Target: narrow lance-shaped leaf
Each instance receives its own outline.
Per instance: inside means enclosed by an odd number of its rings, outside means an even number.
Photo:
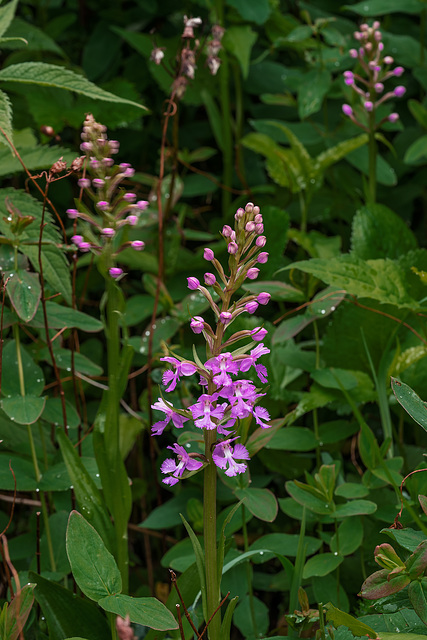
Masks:
[[[0,38],[4,34],[13,20],[18,2],[18,0],[13,0],[3,7],[0,8]]]
[[[6,93],[0,90],[0,126],[3,132],[0,136],[0,142],[5,145],[6,145],[13,151],[12,147],[10,142],[13,142],[12,117],[12,107],[9,98]],[[9,142],[6,138],[4,134],[8,136]]]
[[[102,89],[91,82],[83,76],[79,75],[68,69],[54,65],[38,62],[27,62],[8,66],[0,71],[0,82],[14,82],[26,84],[35,84],[41,86],[53,87],[72,91],[85,95],[91,98],[110,102],[130,104],[145,110],[147,108],[142,105],[129,99],[122,98]]]
[[[391,384],[393,392],[398,402],[413,419],[415,421],[427,431],[427,403],[422,400],[409,386],[395,378],[391,378]]]

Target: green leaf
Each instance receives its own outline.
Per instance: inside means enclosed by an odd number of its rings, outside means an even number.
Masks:
[[[42,414],[46,400],[46,397],[38,397],[28,394],[24,396],[18,395],[1,399],[1,407],[9,418],[19,424],[34,424]]]
[[[284,300],[292,302],[304,302],[304,295],[302,291],[285,282],[273,281],[262,281],[256,282],[246,283],[242,285],[243,289],[252,293],[257,294],[267,290],[271,295],[271,299],[275,301],[280,301]]]
[[[2,369],[1,390],[3,395],[8,396],[17,396],[21,394],[21,389],[18,368],[17,348],[15,340],[9,340],[3,348],[2,359]],[[42,393],[45,383],[44,375],[42,370],[39,366],[35,364],[32,358],[21,343],[20,348],[20,355],[23,369],[25,393],[30,395],[37,396]]]
[[[238,595],[229,601],[224,617],[221,624],[220,636],[222,640],[230,640],[230,632],[231,626],[234,610],[238,601]]]
[[[271,11],[269,0],[226,0],[227,5],[235,8],[243,19],[249,21],[254,22],[258,25],[264,24],[270,15]]]
[[[341,8],[357,13],[359,15],[366,17],[374,17],[384,15],[388,15],[395,12],[413,14],[420,13],[426,5],[420,0],[405,0],[404,4],[401,0],[365,0],[351,5],[345,5]]]
[[[104,543],[110,551],[113,550],[114,531],[104,501],[99,492],[93,479],[84,465],[82,460],[73,446],[70,440],[61,429],[57,429],[57,438],[61,451],[76,498],[80,508],[85,517],[93,526],[101,537]]]
[[[109,625],[106,619],[101,613],[98,607],[88,600],[77,596],[70,590],[56,583],[34,573],[30,571],[29,576],[30,581],[37,584],[34,593],[35,597],[41,608],[49,629],[49,640],[62,640],[70,637],[77,638],[82,631],[82,622],[84,622],[85,633],[90,640],[104,640],[111,635]]]
[[[11,143],[13,142],[12,115],[12,108],[11,103],[7,94],[0,90],[0,127],[8,137]],[[13,149],[2,133],[0,136],[0,142],[5,145],[9,147],[10,151]]]
[[[361,545],[363,541],[363,524],[359,518],[347,518],[338,526],[338,532],[331,537],[330,548],[333,553],[338,553],[343,556],[349,555],[355,552]]]
[[[338,519],[352,516],[367,515],[377,512],[377,504],[371,501],[359,499],[355,499],[344,504],[340,504],[336,506],[336,510],[331,516]]]
[[[14,309],[20,318],[25,322],[29,322],[34,316],[37,310],[40,301],[41,293],[41,288],[38,274],[18,269],[10,275],[7,281],[6,289]]]
[[[199,498],[199,492],[192,488],[184,488],[180,494],[175,496],[160,506],[153,509],[145,520],[141,524],[142,527],[155,530],[161,530],[180,525],[182,522],[180,515],[181,513],[185,512],[188,500],[192,498]]]
[[[273,493],[267,489],[246,488],[244,489],[238,489],[234,491],[237,498],[242,501],[251,513],[256,517],[261,520],[269,522],[273,522],[277,516],[278,508],[278,503]]]
[[[298,552],[299,534],[271,533],[262,536],[252,543],[249,550],[264,550],[264,553],[258,557],[254,556],[253,561],[256,564],[264,563],[271,559],[276,555],[282,555],[286,557],[296,557]],[[317,552],[323,543],[320,539],[309,536],[304,536],[304,545],[306,548],[306,555],[312,555]]]
[[[0,37],[3,36],[11,23],[14,17],[18,1],[19,0],[13,0],[6,5],[0,8]]]
[[[385,186],[395,186],[397,183],[397,177],[395,171],[381,155],[378,154],[376,164],[376,178],[378,183]],[[346,155],[346,160],[353,166],[360,171],[367,177],[369,173],[369,161],[368,148],[365,146],[361,146]]]
[[[406,151],[404,157],[404,163],[410,165],[416,165],[420,163],[420,161],[427,161],[427,135],[423,135],[410,145]]]
[[[131,622],[146,626],[158,630],[163,631],[173,629],[177,629],[178,625],[174,617],[164,604],[155,598],[151,597],[141,598],[134,598],[130,596],[122,594],[115,594],[103,598],[97,602],[102,608],[123,618],[129,617]]]
[[[33,588],[37,585],[33,584],[27,584],[14,596],[7,608],[6,621],[6,627],[5,631],[7,635],[4,638],[4,640],[18,640],[19,636],[22,636],[21,631],[24,627],[30,613],[34,600]]]
[[[410,111],[413,116],[421,126],[425,129],[427,129],[427,110],[425,106],[418,101],[413,99],[409,99],[407,103]]]
[[[396,399],[405,410],[423,429],[427,431],[427,403],[420,399],[419,397],[409,386],[395,378],[391,378],[391,386]]]
[[[144,106],[135,102],[115,95],[100,88],[88,80],[83,76],[77,74],[66,68],[40,62],[25,62],[19,64],[11,65],[0,70],[0,81],[25,84],[33,84],[67,90],[82,94],[90,98],[110,102],[129,104],[145,110]]]
[[[407,294],[404,271],[397,263],[387,259],[380,259],[364,261],[353,255],[345,254],[329,260],[315,259],[296,262],[286,267],[286,269],[298,269],[311,274],[330,285],[346,290],[350,294],[362,297],[372,298],[384,303],[393,304],[400,308],[407,308],[418,310],[419,304]]]
[[[99,376],[103,374],[103,369],[84,355],[78,352],[74,352],[74,363],[75,371],[83,374],[87,376]],[[70,372],[72,369],[72,351],[64,348],[55,348],[53,350],[56,363],[59,369],[63,369]],[[48,348],[46,347],[41,349],[39,353],[40,358],[50,362],[50,354]]]
[[[15,17],[6,32],[7,42],[2,39],[1,43],[3,47],[9,50],[22,49],[23,47],[30,51],[48,51],[56,54],[66,59],[66,55],[53,38],[44,31],[35,25],[18,17]]]
[[[206,620],[208,619],[207,614],[207,601],[205,563],[204,553],[198,539],[193,530],[182,514],[180,514],[181,519],[186,529],[192,543],[196,559],[196,565],[198,570],[202,600],[203,614]]]
[[[71,304],[72,297],[70,269],[64,254],[58,247],[52,244],[45,244],[41,255],[43,271],[43,276],[55,293],[60,293],[69,304]],[[35,269],[39,271],[38,247],[21,245],[22,252],[29,257]]]
[[[304,427],[287,427],[279,430],[269,441],[265,446],[268,449],[272,449],[294,451],[309,451],[313,450],[317,447],[318,443],[312,430]]]
[[[412,553],[417,548],[419,544],[425,540],[425,535],[422,531],[414,530],[410,528],[400,529],[391,529],[387,528],[380,531],[384,533],[397,542],[401,546]]]
[[[253,615],[255,619],[255,623],[259,634],[263,634],[267,633],[269,625],[269,609],[265,603],[255,596],[253,598],[252,604],[248,595],[244,595],[238,605],[233,618],[233,622],[245,638],[253,637],[253,626],[254,624],[252,616]]]
[[[52,301],[46,301],[46,307],[48,323],[48,327],[52,329],[72,328],[76,328],[89,333],[102,331],[103,325],[101,321],[87,314],[72,308],[64,306]],[[41,328],[45,327],[43,311],[40,307],[29,324],[34,327]]]
[[[253,432],[248,439],[245,444],[246,447],[251,457],[263,448],[266,447],[269,442],[277,432],[277,431],[283,427],[284,421],[283,419],[272,420],[272,425],[267,429],[260,427]]]
[[[369,494],[369,489],[362,484],[355,483],[351,482],[345,482],[338,486],[335,491],[335,495],[343,497],[347,499],[362,498]]]
[[[336,163],[342,159],[348,154],[365,145],[368,141],[368,134],[360,134],[362,135],[343,141],[321,153],[316,158],[314,164],[315,169],[319,174],[323,174],[328,167]]]
[[[313,576],[324,576],[335,570],[344,560],[343,556],[332,553],[324,553],[313,556],[305,563],[303,571],[303,578],[307,579]]]
[[[328,622],[332,622],[336,628],[342,625],[348,628],[354,636],[367,636],[370,638],[377,638],[378,636],[377,632],[365,623],[359,621],[352,616],[336,608],[331,604],[329,603],[325,605],[326,610],[326,618]]]
[[[252,48],[258,37],[256,32],[248,25],[243,26],[232,26],[226,30],[223,38],[222,43],[226,50],[233,54],[237,59],[241,67],[243,79],[248,77],[251,52]]]
[[[106,597],[120,592],[122,588],[121,575],[114,558],[105,546],[101,538],[94,528],[87,522],[83,516],[76,511],[72,511],[69,520],[66,539],[66,548],[72,571],[77,584],[84,594],[89,598],[96,601]]]
[[[298,114],[300,119],[303,120],[316,113],[321,109],[323,101],[331,86],[332,80],[330,73],[326,70],[313,70],[301,76],[300,83],[298,89]]]
[[[411,582],[408,588],[408,595],[412,605],[415,611],[422,621],[423,623],[427,625],[427,581],[425,578],[419,581],[415,580]]]
[[[331,505],[325,502],[325,499],[318,497],[298,486],[292,481],[287,481],[285,487],[294,500],[316,514],[332,516],[333,512]]]
[[[417,242],[413,234],[400,216],[396,214],[386,206],[379,204],[371,204],[358,210],[353,220],[351,242],[352,254],[365,260],[380,258],[396,259],[405,253],[417,248]]]

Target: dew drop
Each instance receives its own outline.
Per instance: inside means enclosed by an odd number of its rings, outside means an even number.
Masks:
[[[338,552],[334,552],[333,556],[334,554],[334,556],[338,556]]]
[[[99,475],[101,474],[97,473],[96,472],[95,477],[99,478],[101,476]]]
[[[264,555],[264,553],[265,552],[261,551],[260,550],[259,555]]]

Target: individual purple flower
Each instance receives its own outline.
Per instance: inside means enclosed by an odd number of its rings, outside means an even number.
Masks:
[[[248,313],[252,314],[256,312],[258,308],[259,305],[258,305],[257,301],[253,300],[245,304],[245,309]]]
[[[250,267],[252,268],[249,268],[246,274],[246,275],[248,279],[253,280],[257,278],[259,273],[259,269],[255,267]]]
[[[204,328],[204,320],[201,316],[196,316],[192,318],[190,322],[190,326],[193,332],[197,334],[203,333],[202,332]]]
[[[203,256],[205,260],[210,261],[214,260],[215,256],[214,257],[214,253],[210,248],[206,248],[205,247]]]
[[[126,221],[130,226],[134,226],[137,224],[138,220],[138,216],[134,215],[129,215],[128,217],[127,215]]]
[[[225,312],[221,312],[219,317],[221,324],[222,322],[225,326],[227,324],[231,321],[232,317],[232,313],[228,312],[229,311],[223,311]]]
[[[234,422],[237,418],[242,419],[246,418],[253,412],[253,408],[258,398],[266,394],[258,394],[255,386],[251,381],[245,380],[238,380],[228,387],[224,387],[218,394],[226,398],[227,398],[231,405],[231,417]]]
[[[165,371],[162,380],[164,385],[170,384],[166,389],[167,392],[173,391],[175,388],[177,383],[180,379],[180,376],[190,376],[194,374],[197,370],[196,366],[193,363],[185,361],[180,361],[173,357],[168,356],[166,357],[160,358],[161,361],[165,361],[172,365],[174,369]]]
[[[109,203],[106,201],[101,201],[103,200],[96,202],[96,206],[99,210],[104,211],[108,209],[109,207]]]
[[[211,430],[217,428],[217,422],[214,422],[213,418],[219,421],[223,418],[227,403],[216,405],[216,402],[219,394],[215,393],[211,395],[207,394],[202,394],[199,398],[197,402],[189,407],[192,414],[195,425],[199,428]]]
[[[187,278],[188,288],[191,290],[196,290],[200,287],[200,283],[198,279],[194,277],[189,277]]]
[[[178,482],[185,470],[192,471],[196,471],[203,466],[202,462],[193,458],[185,449],[185,448],[175,443],[173,446],[168,446],[167,448],[172,450],[177,456],[177,462],[170,458],[166,459],[161,466],[161,472],[164,474],[171,474],[162,480],[167,485],[172,486]]]
[[[213,286],[215,284],[216,280],[216,279],[215,275],[209,272],[208,272],[204,274],[204,278],[205,284],[209,286]]]
[[[263,428],[268,428],[272,425],[267,424],[268,421],[270,421],[270,416],[268,412],[264,407],[258,406],[256,407],[255,407],[253,411],[253,415],[255,418],[257,424]]]
[[[163,412],[167,415],[164,420],[156,422],[151,428],[153,435],[161,435],[168,424],[172,420],[173,425],[177,428],[182,428],[184,423],[189,419],[175,412],[173,406],[167,405],[163,399],[159,397],[158,401],[151,405],[153,409],[155,409]]]
[[[140,251],[144,249],[145,248],[145,244],[143,241],[139,240],[136,240],[131,242],[131,247],[135,250]]]
[[[111,277],[115,279],[119,277],[123,274],[123,270],[121,268],[117,267],[112,267],[109,269],[109,273]],[[81,249],[81,244],[80,247]]]
[[[270,350],[261,343],[251,350],[250,355],[246,355],[239,363],[239,368],[241,372],[247,372],[253,365],[259,378],[263,383],[267,383],[267,371],[265,366],[256,364],[257,359],[265,354],[270,353]]]
[[[249,460],[250,458],[247,449],[241,444],[237,444],[232,447],[230,443],[234,441],[237,438],[232,438],[221,442],[215,446],[212,455],[213,460],[217,467],[225,470],[225,474],[230,477],[245,472],[247,465],[243,463],[236,462],[236,460]]]
[[[239,366],[237,362],[233,360],[232,354],[228,352],[219,355],[208,360],[205,365],[207,369],[211,370],[214,375],[213,378],[214,383],[219,387],[231,385],[232,381],[230,374],[238,374]]]
[[[270,300],[271,296],[272,295],[266,292],[261,292],[257,297],[257,302],[262,305],[267,305]]]

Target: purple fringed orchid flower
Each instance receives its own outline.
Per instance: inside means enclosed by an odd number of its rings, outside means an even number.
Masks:
[[[245,472],[247,466],[246,464],[237,462],[236,460],[249,460],[250,458],[248,451],[244,445],[238,443],[232,447],[230,443],[237,439],[235,438],[237,437],[225,440],[216,445],[213,450],[212,457],[217,467],[225,470],[225,474],[230,477]]]
[[[154,424],[151,429],[153,435],[161,435],[168,424],[172,420],[173,425],[177,428],[182,428],[184,423],[189,419],[176,413],[173,407],[166,404],[162,398],[158,398],[160,399],[152,405],[152,408],[163,412],[166,414],[166,418],[162,421],[159,421]]]
[[[175,358],[167,356],[167,357],[160,358],[161,361],[165,361],[172,365],[175,368],[172,370],[168,370],[164,372],[162,379],[164,385],[169,385],[166,389],[166,393],[174,390],[178,381],[180,380],[180,376],[191,376],[197,371],[197,367],[192,363],[186,361],[182,362]]]
[[[227,405],[226,403],[215,406],[216,401],[218,398],[218,394],[208,395],[210,394],[202,394],[199,398],[198,402],[189,407],[193,417],[195,425],[199,428],[211,430],[216,428],[217,424],[211,419],[213,418],[220,420],[223,418],[225,409]]]
[[[200,461],[195,459],[181,446],[175,443],[173,446],[168,446],[177,456],[177,462],[170,458],[166,459],[161,466],[161,473],[170,475],[162,480],[165,484],[172,486],[177,483],[185,470],[191,471],[195,471],[201,468],[204,464]]]

